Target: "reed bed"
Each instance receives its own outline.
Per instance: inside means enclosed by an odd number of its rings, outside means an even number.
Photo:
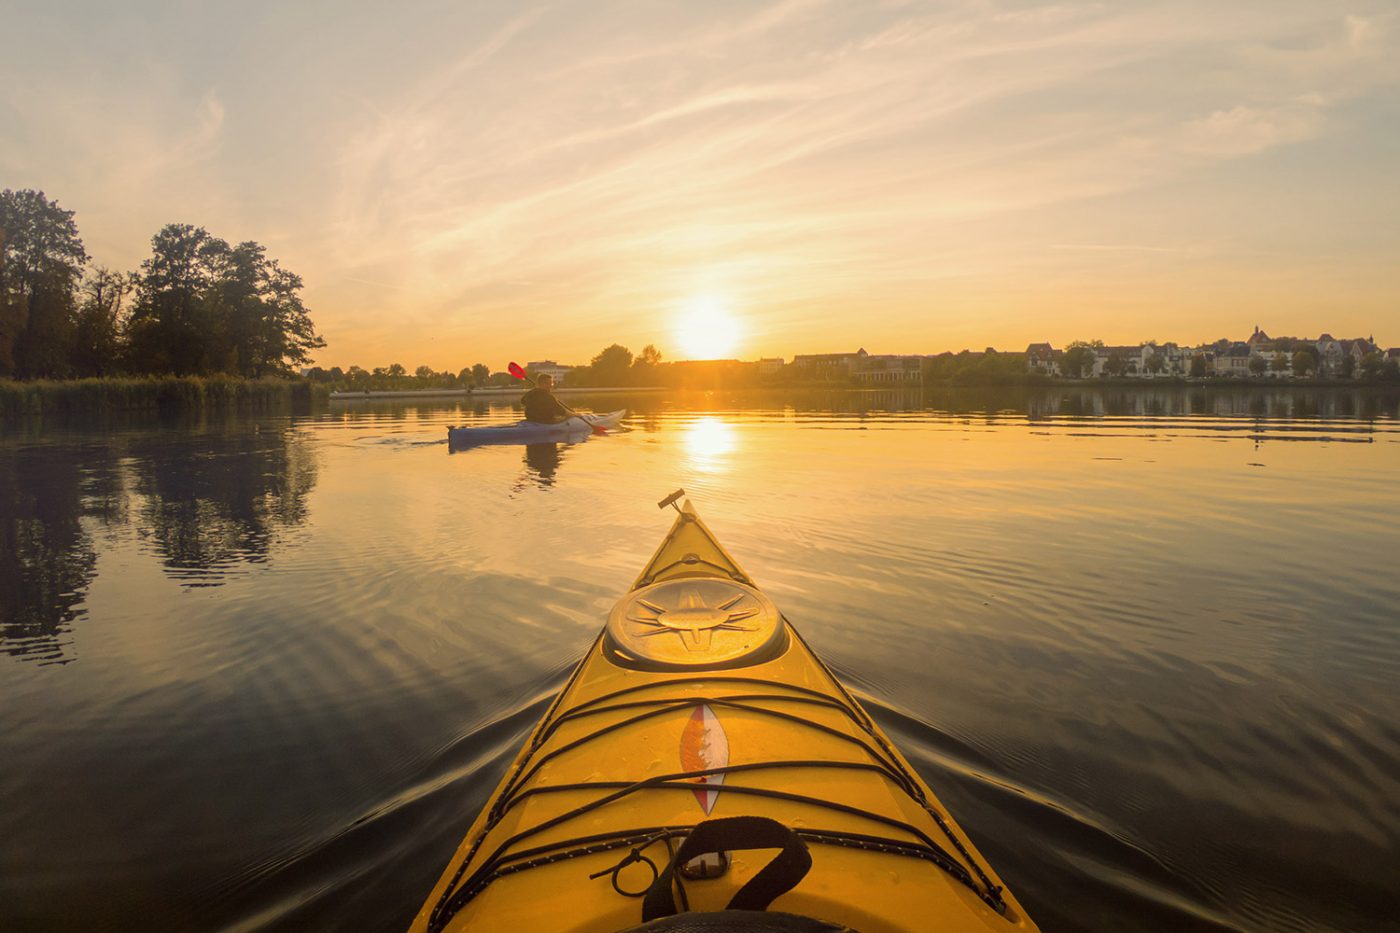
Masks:
[[[0,380],[0,419],[12,420],[38,416],[102,414],[123,411],[156,410],[164,411],[309,409],[314,402],[327,400],[326,388],[305,380],[272,378],[250,379],[222,376],[170,377],[96,378],[72,380],[19,382]]]

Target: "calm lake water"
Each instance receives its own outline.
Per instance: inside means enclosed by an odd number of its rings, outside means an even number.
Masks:
[[[448,450],[445,426],[515,420],[509,403],[353,404],[315,415],[61,425],[0,435],[0,930],[401,928],[409,921],[522,740],[670,524],[654,502],[683,486],[713,529],[887,729],[1046,930],[1238,929],[1243,930],[1400,929],[1400,397],[1343,390],[1146,390],[599,397],[577,403],[634,409],[623,430],[581,444]]]

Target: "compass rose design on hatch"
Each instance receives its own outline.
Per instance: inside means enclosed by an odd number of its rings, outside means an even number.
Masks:
[[[714,631],[752,632],[756,627],[737,624],[758,614],[760,610],[756,607],[734,609],[748,594],[742,592],[713,607],[707,606],[698,592],[692,589],[685,592],[676,608],[667,609],[644,598],[637,599],[635,605],[651,615],[628,615],[628,620],[650,627],[639,634],[642,638],[673,634],[679,637],[689,651],[705,651],[711,647]]]

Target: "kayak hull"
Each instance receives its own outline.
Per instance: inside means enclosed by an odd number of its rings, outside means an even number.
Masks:
[[[626,414],[626,409],[606,413],[572,418],[555,424],[545,424],[523,420],[512,424],[488,426],[454,426],[448,428],[448,440],[451,447],[460,448],[496,444],[523,444],[584,439],[598,429],[615,428]]]
[[[647,863],[664,869],[681,840],[705,820],[739,816],[764,816],[794,830],[810,851],[812,867],[801,882],[775,900],[770,908],[866,932],[1036,930],[1032,921],[903,756],[710,533],[687,503],[676,524],[533,732],[414,920],[412,930],[505,929],[594,933],[628,930],[643,922],[639,895],[656,876]],[[734,848],[720,876],[680,882],[690,911],[719,911],[771,859],[771,853]]]

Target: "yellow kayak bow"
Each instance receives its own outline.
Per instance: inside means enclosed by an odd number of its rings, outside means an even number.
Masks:
[[[906,760],[685,502],[666,537],[519,753],[412,923],[415,931],[462,930],[591,933],[627,931],[964,931],[1036,930],[1034,923]]]

